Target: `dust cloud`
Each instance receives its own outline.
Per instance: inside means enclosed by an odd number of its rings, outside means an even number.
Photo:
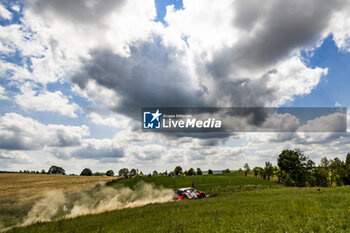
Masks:
[[[138,182],[132,189],[127,187],[114,188],[103,185],[98,185],[91,191],[75,194],[73,197],[60,191],[49,191],[43,198],[36,202],[24,220],[22,226],[31,224],[37,222],[42,222],[67,218],[72,218],[82,215],[102,213],[103,212],[126,208],[132,208],[154,203],[162,203],[171,201],[173,198],[173,192],[171,189],[159,188],[151,184],[143,182]]]

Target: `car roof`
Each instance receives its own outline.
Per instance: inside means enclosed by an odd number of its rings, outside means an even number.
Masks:
[[[177,190],[184,191],[190,189],[194,189],[190,187],[186,187],[188,188],[181,188]]]

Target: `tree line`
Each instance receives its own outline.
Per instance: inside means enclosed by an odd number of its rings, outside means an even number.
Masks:
[[[128,168],[123,168],[119,170],[118,175],[126,178],[144,176],[152,177],[153,176],[182,176],[180,175],[190,176],[203,175],[201,168],[196,168],[198,169],[191,168],[187,170],[183,170],[181,166],[176,166],[173,171],[169,171],[159,172],[155,170],[151,173],[145,174],[137,169],[133,168],[129,170]],[[64,168],[54,165],[49,168],[47,173],[43,168],[40,173],[39,171],[20,170],[19,173],[31,173],[42,174],[46,174],[67,175]],[[114,176],[115,174],[113,170],[109,170],[106,172],[97,172],[93,173],[90,168],[84,168],[80,174],[80,176]],[[232,171],[228,168],[222,171],[224,173],[229,173]],[[207,173],[210,175],[215,173],[210,168]],[[75,175],[74,173],[70,175]]]
[[[45,174],[49,174],[62,175],[66,175],[65,169],[64,169],[61,167],[53,165],[53,166],[50,167],[47,172],[43,169],[42,168],[41,172],[37,171],[21,170],[18,172],[22,173],[26,173]],[[80,176],[105,176],[103,175],[110,176],[114,176],[114,172],[113,170],[109,170],[106,172],[97,172],[93,173],[90,168],[84,168],[80,174]],[[72,174],[70,175],[74,175],[76,174]]]
[[[167,170],[163,172],[159,172],[156,170],[155,170],[151,173],[147,174],[143,174],[143,172],[133,168],[134,169],[129,170],[128,168],[123,168],[119,170],[119,176],[127,177],[144,176],[152,177],[153,176],[175,176],[184,175],[190,176],[197,175],[202,175],[203,173],[201,169],[199,168],[198,167],[196,171],[193,167],[188,170],[183,171],[183,170],[181,166],[176,166],[174,170],[168,172]]]
[[[311,187],[315,186],[324,187],[350,185],[350,153],[347,154],[345,161],[343,161],[337,157],[333,159],[327,159],[327,157],[323,157],[317,167],[315,163],[299,149],[295,149],[293,150],[283,150],[277,159],[277,166],[273,166],[271,162],[266,162],[264,168],[260,167],[255,167],[251,170],[247,163],[238,171],[247,176],[250,173],[257,177],[270,180],[271,178],[276,177],[278,182],[287,186],[306,187]]]

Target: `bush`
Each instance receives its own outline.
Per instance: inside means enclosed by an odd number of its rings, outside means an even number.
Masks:
[[[176,168],[174,170],[174,174],[177,175],[181,175],[183,171],[181,166],[176,166]]]
[[[106,176],[114,176],[114,174],[113,170],[109,170],[106,172]]]
[[[119,170],[119,176],[121,176],[128,177],[129,173],[129,172],[128,168],[123,168]]]
[[[60,174],[65,175],[65,170],[61,167],[55,166],[51,166],[48,171],[48,174]]]
[[[227,168],[228,169],[226,169],[222,172],[225,174],[226,173],[230,173],[231,171],[231,170]]]
[[[88,168],[87,168],[83,169],[83,170],[80,175],[81,176],[91,176],[92,175],[92,171]]]
[[[195,172],[193,168],[190,168],[187,172],[188,177],[189,176],[191,176],[195,175]]]

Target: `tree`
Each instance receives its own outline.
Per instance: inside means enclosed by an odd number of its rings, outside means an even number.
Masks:
[[[264,171],[265,174],[268,179],[269,181],[270,179],[273,175],[274,170],[273,169],[272,163],[268,162],[265,162],[265,166]]]
[[[250,168],[247,162],[246,164],[245,162],[244,167],[245,171],[245,175],[246,177],[249,171],[250,173]]]
[[[199,168],[197,168],[197,175],[202,175],[203,174],[201,169]]]
[[[182,171],[182,167],[180,166],[176,166],[174,170],[174,174],[177,175],[181,175],[183,170]]]
[[[190,168],[187,172],[188,177],[189,176],[191,176],[195,175],[195,170],[192,168]]]
[[[224,170],[223,173],[230,173],[231,172],[230,169],[228,169],[228,168]]]
[[[121,176],[128,177],[129,173],[129,172],[128,168],[123,168],[119,170],[119,176]]]
[[[279,155],[277,163],[279,168],[284,172],[284,177],[280,177],[285,180],[287,176],[288,175],[291,180],[289,183],[293,185],[303,187],[301,186],[306,186],[308,176],[314,164],[314,162],[308,159],[308,157],[303,154],[299,149],[294,149],[296,150],[283,150],[281,154]]]
[[[158,173],[155,169],[152,174],[152,176],[158,176]]]
[[[345,164],[348,171],[350,171],[350,153],[348,153],[346,157]]]
[[[129,175],[133,177],[137,175],[138,171],[136,169],[132,168],[130,171]]]
[[[114,171],[113,170],[109,170],[106,172],[106,176],[114,176]]]
[[[91,176],[92,175],[92,171],[88,168],[87,168],[83,169],[83,170],[80,175],[81,176]]]
[[[51,166],[48,171],[48,174],[60,174],[65,175],[65,170],[61,167],[55,166]]]
[[[346,178],[348,174],[347,175],[346,165],[343,161],[336,157],[334,160],[331,160],[330,165],[332,182],[335,181],[336,185],[339,186],[340,186],[347,182]]]
[[[209,176],[210,175],[214,174],[213,173],[213,172],[210,168],[208,171]]]
[[[171,170],[168,174],[168,176],[174,177],[175,175],[176,174],[172,171]]]
[[[43,168],[41,171],[41,174],[46,174],[45,170]]]
[[[262,178],[262,176],[263,168],[259,167],[254,167],[252,171],[253,171],[254,175],[254,176],[258,177],[259,174]]]
[[[330,164],[327,158],[328,157],[324,157],[321,159],[320,166],[321,167],[322,167],[326,169],[327,171],[328,169]]]
[[[344,180],[344,184],[346,185],[350,185],[350,153],[348,153],[346,157],[345,163],[345,167],[347,175],[345,176]]]
[[[315,169],[314,177],[315,175],[315,184],[316,186],[327,187],[330,185],[329,180],[329,172],[323,167],[320,166]]]

